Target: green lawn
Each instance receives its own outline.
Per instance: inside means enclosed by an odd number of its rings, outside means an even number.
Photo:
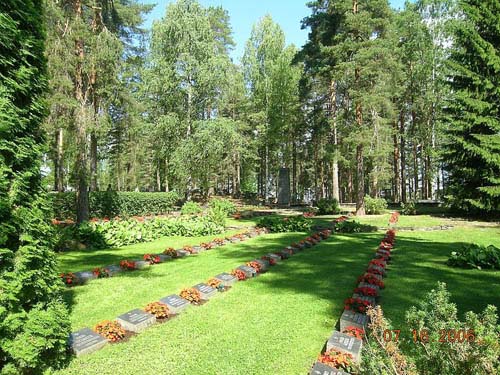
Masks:
[[[58,374],[186,374],[190,373],[213,374],[305,374],[321,349],[341,314],[344,299],[348,297],[355,286],[357,277],[366,267],[380,238],[380,232],[364,235],[334,236],[314,248],[302,252],[272,268],[269,272],[254,279],[238,283],[227,293],[218,295],[204,306],[192,307],[171,322],[153,327],[123,344],[109,345],[101,351],[73,360],[68,368],[61,370]],[[263,253],[276,250],[304,236],[303,233],[268,235],[197,256],[155,266],[148,271],[134,272],[110,279],[95,280],[87,285],[69,290],[67,296],[71,306],[71,319],[74,329],[92,325],[103,319],[109,319],[186,287],[205,280],[219,272],[226,271]]]
[[[386,288],[382,294],[382,306],[386,315],[392,322],[395,329],[400,329],[409,336],[410,332],[405,323],[405,313],[408,308],[416,304],[440,281],[447,283],[448,289],[452,295],[452,301],[456,303],[461,319],[464,312],[471,310],[477,312],[482,311],[487,304],[492,304],[500,308],[500,271],[453,268],[445,264],[452,250],[459,249],[462,244],[472,242],[484,245],[492,244],[500,248],[500,227],[492,228],[470,228],[464,227],[445,231],[419,232],[406,232],[402,231],[398,233],[394,257],[385,280]]]

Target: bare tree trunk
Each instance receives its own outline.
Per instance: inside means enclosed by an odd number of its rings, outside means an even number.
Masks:
[[[75,121],[76,127],[77,160],[76,164],[77,178],[77,223],[81,223],[89,219],[89,203],[87,179],[88,172],[87,169],[87,143],[86,118],[86,100],[84,92],[83,70],[84,50],[84,41],[80,39],[75,42],[75,53],[77,57],[77,62],[75,72],[75,98],[78,104]],[[76,17],[82,19],[82,5],[81,0],[76,0],[74,4]]]
[[[393,159],[394,181],[394,202],[399,203],[401,199],[400,189],[401,181],[400,182],[399,164],[400,154],[398,138],[398,128],[397,121],[395,121],[393,127],[393,145],[394,149],[393,154]]]
[[[334,150],[332,160],[332,197],[340,202],[339,170],[338,163],[338,145],[337,122],[337,116],[336,93],[336,83],[332,80],[330,84],[330,100],[332,123],[332,130],[331,128],[333,138]]]
[[[297,149],[295,140],[293,141],[292,152],[292,201],[293,203],[297,203]]]
[[[414,141],[413,148],[413,153],[414,181],[414,200],[418,200],[419,182],[419,175],[418,154],[418,146]]]
[[[406,146],[405,133],[405,118],[404,113],[405,112],[401,111],[399,120],[400,124],[400,133],[401,155],[401,198],[402,202],[407,203],[406,171],[406,155],[405,150]]]
[[[54,162],[54,190],[58,192],[63,192],[64,190],[64,132],[63,128],[58,128],[56,135],[56,156]]]
[[[165,192],[169,192],[169,180],[168,176],[169,172],[169,162],[167,158],[165,160],[165,176],[164,182],[165,188]]]
[[[364,197],[365,193],[364,168],[363,144],[359,143],[356,148],[356,160],[357,164],[356,175],[356,215],[361,216],[365,215]],[[356,123],[359,130],[361,130],[363,125],[362,107],[360,103],[356,103]],[[360,78],[359,68],[356,68],[355,72],[356,78],[357,83]],[[356,12],[357,12],[357,0],[354,0]]]
[[[90,136],[90,191],[98,191],[97,176],[97,168],[98,164],[97,159],[97,138],[95,132],[92,132]]]

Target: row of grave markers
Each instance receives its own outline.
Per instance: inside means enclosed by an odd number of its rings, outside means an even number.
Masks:
[[[162,263],[174,259],[181,258],[192,255],[196,255],[202,252],[232,243],[243,241],[264,234],[268,233],[267,228],[261,228],[255,227],[245,232],[221,239],[220,243],[215,242],[214,240],[204,245],[209,245],[208,249],[201,245],[195,246],[190,246],[192,252],[182,249],[174,250],[176,255],[175,258],[169,255],[163,253],[159,254],[152,254],[153,257],[157,257],[158,261],[157,263]],[[67,275],[71,274],[74,281],[65,284],[68,286],[85,285],[88,281],[99,278],[98,272],[94,271],[80,271],[78,272],[65,274],[61,274],[63,281]],[[127,271],[126,269],[118,265],[111,265],[101,268],[106,271],[107,277],[112,277],[119,273]],[[132,260],[134,266],[134,270],[142,270],[148,268],[151,264],[151,262],[141,259],[139,260]]]
[[[245,278],[252,278],[268,270],[270,266],[290,257],[306,248],[311,248],[322,240],[327,239],[333,231],[325,229],[308,237],[304,240],[295,243],[276,253],[270,253],[262,257],[263,259],[256,259],[235,268],[245,274]],[[89,328],[84,328],[76,332],[70,334],[68,344],[73,353],[77,356],[90,353],[98,350],[105,346],[108,342],[113,341]],[[156,316],[141,309],[135,309],[117,317],[113,323],[130,332],[137,333],[158,322]],[[166,305],[170,313],[176,315],[182,313],[182,311],[192,304],[187,300],[176,294],[172,294],[159,300],[160,303]],[[202,302],[208,301],[212,297],[217,294],[217,289],[204,283],[200,283],[192,287],[200,293]],[[230,287],[240,279],[233,275],[234,271],[231,273],[222,273],[214,277],[226,288]]]
[[[364,305],[375,307],[379,296],[380,289],[384,287],[382,279],[385,277],[387,264],[391,259],[391,252],[394,246],[395,240],[395,230],[391,228],[386,233],[384,238],[381,242],[375,256],[371,261],[365,274],[358,279],[358,285],[351,299],[346,300],[346,304],[339,323],[340,331],[335,330],[328,340],[326,344],[324,353],[320,355],[310,371],[310,375],[349,375],[349,368],[351,364],[361,364],[361,353],[363,345],[363,340],[366,334],[369,322]],[[353,305],[366,312],[353,311]],[[370,289],[376,292],[365,293],[371,295],[364,295],[362,291],[366,291]],[[394,220],[390,224],[396,224],[397,220],[397,215]],[[394,219],[394,214],[390,219]],[[370,280],[368,283],[366,279]]]

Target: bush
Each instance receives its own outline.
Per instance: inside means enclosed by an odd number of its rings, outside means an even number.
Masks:
[[[181,209],[181,215],[195,215],[203,212],[203,210],[200,204],[196,202],[190,201],[186,201],[183,205]]]
[[[209,216],[200,216],[202,217],[172,218],[158,217],[142,221],[133,219],[123,220],[116,220],[92,222],[86,222],[79,226],[70,226],[56,229],[62,233],[57,236],[61,241],[58,245],[58,249],[63,250],[69,247],[67,242],[61,242],[70,240],[69,244],[82,243],[91,248],[98,249],[114,247],[119,247],[132,244],[153,241],[164,236],[180,236],[191,237],[218,234],[224,232],[224,227],[213,222]]]
[[[318,208],[318,214],[320,215],[337,214],[340,212],[339,202],[335,199],[324,199],[324,198],[317,201],[316,205]]]
[[[226,215],[226,216],[234,214],[237,210],[236,211],[236,206],[234,203],[227,199],[217,198],[213,198],[209,203],[209,207],[212,209],[219,209],[223,211]]]
[[[278,233],[279,232],[307,232],[311,230],[312,224],[311,220],[300,215],[299,216],[287,217],[276,217],[270,216],[261,218],[257,226],[262,227],[268,228],[270,232]]]
[[[452,252],[447,264],[454,267],[471,268],[475,268],[480,269],[484,268],[495,269],[500,269],[500,249],[492,245],[486,247],[475,244],[470,244],[462,247],[458,252]]]
[[[383,211],[387,209],[388,206],[386,200],[382,198],[373,198],[369,196],[365,196],[364,201],[365,199],[365,205],[366,213],[369,214],[379,214],[383,213]]]
[[[482,313],[478,314],[471,312],[466,312],[464,321],[460,321],[457,316],[457,308],[455,304],[450,302],[450,295],[444,283],[438,283],[437,288],[427,294],[418,307],[413,307],[405,314],[409,330],[415,330],[420,333],[417,345],[411,346],[413,356],[417,365],[419,374],[425,375],[438,374],[446,375],[463,374],[498,374],[500,370],[500,344],[498,340],[500,333],[500,328],[497,324],[497,308],[489,305]],[[420,339],[425,331],[425,340]]]
[[[415,215],[417,214],[416,203],[417,202],[411,201],[406,203],[402,202],[401,205],[401,209],[400,213],[403,215]]]
[[[375,227],[370,225],[358,223],[360,222],[353,220],[345,220],[343,221],[339,221],[335,223],[334,227],[334,231],[340,233],[351,233],[370,232],[375,231],[378,229]]]
[[[89,211],[90,217],[99,218],[121,216],[125,217],[134,216],[154,215],[167,214],[174,210],[174,207],[180,199],[180,196],[175,192],[162,193],[162,192],[151,193],[147,192],[121,192],[107,191],[105,192],[90,192],[89,197]],[[76,215],[76,194],[72,192],[49,194],[55,215],[56,219],[75,219]]]

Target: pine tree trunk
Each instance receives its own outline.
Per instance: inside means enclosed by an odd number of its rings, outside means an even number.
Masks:
[[[165,178],[164,182],[165,186],[165,192],[169,192],[169,180],[168,176],[169,172],[169,162],[167,158],[165,158]]]
[[[56,135],[56,156],[54,162],[54,190],[58,192],[64,192],[64,132],[63,128],[58,128]]]
[[[86,111],[85,104],[86,100],[84,92],[83,62],[84,58],[84,45],[83,40],[79,39],[75,41],[75,51],[77,58],[77,62],[75,72],[75,98],[78,104],[75,121],[76,127],[77,160],[76,165],[77,187],[77,223],[81,223],[89,219],[89,202],[87,178],[88,177],[87,164],[87,139],[86,120],[85,115]],[[82,5],[81,0],[76,0],[74,4],[76,17],[82,19]]]
[[[332,80],[330,84],[330,98],[332,129],[333,142],[334,146],[334,150],[332,160],[332,197],[340,203],[339,169],[338,164],[338,146],[337,123],[337,116],[336,93],[336,86],[335,81]]]
[[[401,185],[399,169],[399,164],[400,154],[398,138],[398,128],[397,121],[395,121],[393,127],[393,145],[394,149],[393,154],[393,160],[394,182],[394,199],[395,203],[399,203],[401,201],[400,186]]]
[[[405,124],[404,113],[405,112],[401,111],[399,120],[400,124],[400,142],[401,146],[400,150],[401,154],[400,161],[401,159],[401,201],[405,203],[407,202],[407,198],[406,175],[406,154],[405,150],[406,146],[405,131]]]
[[[418,200],[419,182],[419,175],[418,154],[418,147],[416,143],[414,143],[413,148],[413,158],[414,186],[414,200]]]
[[[297,202],[297,149],[295,140],[293,141],[292,150],[292,201],[295,205]]]
[[[96,135],[93,131],[90,136],[90,191],[98,191],[97,176],[98,173],[97,168],[98,164],[97,159],[97,139]]]

